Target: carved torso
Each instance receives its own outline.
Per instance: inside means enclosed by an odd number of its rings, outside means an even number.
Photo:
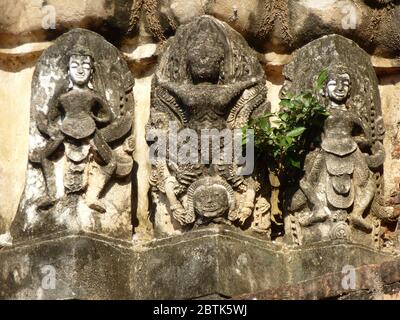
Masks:
[[[72,90],[60,96],[59,101],[61,106],[65,113],[65,117],[62,121],[61,130],[66,135],[79,140],[88,137],[93,134],[96,129],[96,124],[94,120],[91,116],[91,114],[96,103],[96,98],[95,94],[88,90]]]
[[[355,116],[347,110],[336,108],[332,108],[329,110],[330,116],[325,120],[324,127],[324,135],[322,143],[322,148],[326,151],[334,154],[339,156],[343,156],[351,153],[355,151],[357,147],[357,143],[353,140],[352,133],[353,129],[356,123],[355,120]]]

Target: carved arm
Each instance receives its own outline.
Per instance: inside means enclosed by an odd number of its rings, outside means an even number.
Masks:
[[[101,123],[107,123],[112,121],[113,119],[113,115],[111,111],[111,109],[106,101],[101,97],[97,95],[94,95],[95,102],[100,106],[100,110],[102,110],[105,115],[103,117],[95,116],[92,111],[91,115],[94,120]]]
[[[60,109],[59,98],[58,96],[53,96],[50,100],[48,104],[48,111],[47,115],[43,112],[39,111],[36,116],[36,124],[39,131],[43,134],[53,138],[59,135],[60,130],[56,122],[57,118],[61,115]]]

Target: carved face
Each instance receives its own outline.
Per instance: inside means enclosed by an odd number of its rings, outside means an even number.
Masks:
[[[197,45],[193,47],[189,50],[187,59],[190,73],[194,82],[196,83],[200,82],[204,82],[217,83],[219,78],[221,63],[223,59],[223,48],[216,48],[216,42],[211,47],[211,41],[207,41],[201,45]]]
[[[89,82],[92,71],[92,62],[90,56],[78,55],[73,55],[70,57],[69,64],[69,74],[71,79],[73,83],[79,86],[81,86],[85,85]]]
[[[345,102],[349,95],[350,87],[350,78],[349,74],[345,73],[344,73],[337,75],[329,79],[327,83],[326,88],[327,95],[331,101],[338,103],[342,103]]]
[[[193,202],[195,211],[198,215],[209,218],[213,218],[221,216],[229,209],[229,202],[227,190],[223,186],[219,185],[210,185],[206,186],[202,186],[198,187],[194,193],[193,198]]]

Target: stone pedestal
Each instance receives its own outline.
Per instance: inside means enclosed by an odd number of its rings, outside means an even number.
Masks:
[[[119,241],[94,234],[55,234],[47,238],[20,244],[0,250],[0,299],[184,299],[209,298],[230,298],[294,284],[341,271],[345,265],[357,267],[369,264],[378,264],[395,259],[392,255],[377,252],[366,247],[343,242],[320,243],[310,246],[298,247],[269,242],[251,235],[241,234],[224,226],[213,226],[182,235],[157,240],[141,244]]]

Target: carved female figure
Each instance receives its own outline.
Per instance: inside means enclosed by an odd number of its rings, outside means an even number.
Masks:
[[[49,137],[49,139],[44,148],[34,150],[30,156],[30,161],[41,165],[45,179],[47,195],[38,199],[38,207],[43,208],[53,205],[56,200],[56,190],[54,170],[54,164],[49,159],[62,143],[65,147],[65,153],[68,160],[68,166],[67,173],[64,177],[64,185],[68,193],[76,192],[85,188],[85,182],[83,177],[90,149],[93,149],[98,162],[102,164],[102,174],[98,179],[101,185],[88,190],[86,197],[88,206],[101,212],[106,211],[98,199],[100,193],[116,168],[116,160],[111,149],[98,129],[107,125],[113,120],[113,115],[109,106],[93,89],[91,81],[93,70],[93,57],[83,48],[78,48],[69,56],[68,74],[70,82],[67,92],[53,97],[47,117],[42,113],[38,113],[37,126],[40,132]]]
[[[362,121],[356,112],[346,104],[351,88],[351,82],[350,75],[340,66],[331,70],[326,85],[324,93],[328,101],[327,110],[330,114],[324,124],[321,140],[321,147],[309,155],[306,161],[306,175],[300,182],[300,192],[306,197],[300,202],[294,201],[291,210],[298,209],[300,204],[305,205],[304,200],[310,202],[312,207],[310,212],[304,212],[299,218],[299,223],[305,227],[317,222],[322,222],[332,215],[346,217],[348,212],[350,222],[355,226],[367,232],[372,231],[372,226],[363,217],[364,212],[374,198],[376,186],[373,174],[369,169],[367,159],[368,155],[364,154],[360,149],[363,143],[367,143],[366,134]]]
[[[289,242],[300,244],[339,239],[346,239],[353,242],[365,244],[380,248],[385,241],[385,226],[395,219],[393,208],[386,205],[384,182],[384,164],[385,154],[383,144],[385,129],[382,115],[381,102],[376,74],[368,54],[352,41],[339,35],[328,35],[313,41],[296,51],[291,62],[284,67],[285,84],[283,90],[297,94],[306,90],[312,90],[322,70],[328,70],[328,76],[320,92],[316,92],[320,101],[325,107],[329,114],[322,124],[322,134],[314,134],[315,138],[305,159],[304,174],[294,195],[287,191],[287,209],[288,213],[285,217],[285,233]]]
[[[27,166],[25,186],[11,229],[12,236],[15,241],[25,240],[60,232],[68,233],[91,232],[121,239],[132,239],[132,192],[132,180],[134,136],[132,128],[133,122],[134,98],[133,93],[134,79],[119,50],[97,33],[84,29],[77,28],[65,33],[56,39],[53,45],[46,49],[36,63],[32,81],[29,140],[29,160]]]

